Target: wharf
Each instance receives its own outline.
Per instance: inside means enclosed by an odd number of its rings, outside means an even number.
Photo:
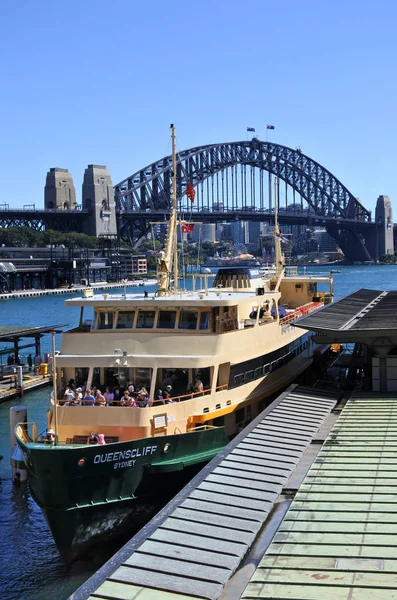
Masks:
[[[76,293],[80,293],[87,288],[100,291],[101,290],[119,289],[126,287],[135,287],[147,285],[152,285],[158,281],[154,279],[148,279],[143,282],[140,280],[132,280],[125,283],[108,283],[92,284],[89,286],[83,285],[64,288],[48,289],[23,290],[0,294],[0,301],[5,300],[39,297],[53,295],[68,295]]]
[[[52,378],[49,376],[37,375],[31,375],[27,379],[25,375],[23,381],[24,394],[37,388],[49,385],[52,381]],[[12,399],[21,397],[20,390],[16,387],[14,382],[14,387],[10,387],[9,382],[0,382],[0,403],[2,403]]]
[[[331,412],[337,403],[337,393],[292,385],[267,408],[222,451],[149,523],[89,580],[71,596],[70,600],[104,599],[113,600],[181,600],[191,598],[205,598],[213,600],[221,597],[230,590],[238,590],[238,595],[229,596],[236,599],[244,589],[275,532],[279,526],[292,501],[294,487],[298,488],[316,456],[336,417]]]

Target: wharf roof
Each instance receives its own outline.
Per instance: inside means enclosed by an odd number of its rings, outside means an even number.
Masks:
[[[388,335],[392,332],[397,332],[397,291],[384,291],[365,289],[361,289],[332,304],[327,305],[322,309],[299,320],[293,325],[320,333],[337,333],[339,337],[348,334],[365,334]]]
[[[59,333],[59,329],[66,326],[65,324],[61,325],[57,325],[36,327],[14,326],[0,326],[0,341],[12,341],[16,338],[27,337],[35,337],[42,334],[49,333],[52,331]]]

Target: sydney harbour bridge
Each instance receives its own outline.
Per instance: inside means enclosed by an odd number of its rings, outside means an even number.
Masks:
[[[201,146],[177,152],[177,199],[182,218],[203,222],[248,221],[274,222],[274,201],[278,199],[279,224],[321,226],[336,240],[349,261],[378,260],[380,251],[379,240],[384,239],[386,227],[393,227],[380,217],[372,219],[370,211],[327,169],[306,155],[298,148],[294,149],[253,138],[253,140]],[[170,212],[172,175],[172,156],[167,156],[130,175],[114,187],[114,208],[118,234],[134,243],[148,233],[153,222],[167,220]],[[64,231],[88,232],[86,227],[96,206],[88,203],[72,208],[67,204],[59,208],[38,210],[29,206],[19,210],[0,204],[0,227],[25,225],[34,230],[49,228]],[[194,203],[185,195],[188,182],[194,187],[196,193]],[[278,188],[276,194],[272,183],[275,176]]]

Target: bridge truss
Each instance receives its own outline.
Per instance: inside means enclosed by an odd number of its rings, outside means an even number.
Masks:
[[[349,230],[350,246],[355,246],[357,251],[355,258],[365,260],[370,258],[364,242],[360,226],[371,224],[371,214],[349,190],[327,169],[306,155],[301,150],[254,139],[247,141],[201,146],[179,152],[177,156],[177,195],[180,211],[190,214],[205,214],[213,213],[217,220],[223,216],[218,214],[245,211],[257,218],[274,210],[273,176],[278,177],[278,208],[287,212],[320,218],[329,224],[329,231],[343,246],[344,229]],[[133,174],[115,186],[116,205],[119,212],[121,229],[131,240],[147,233],[149,223],[155,213],[169,213],[172,172],[172,157],[167,156]],[[196,197],[193,205],[186,195],[186,187],[189,182],[196,189]]]

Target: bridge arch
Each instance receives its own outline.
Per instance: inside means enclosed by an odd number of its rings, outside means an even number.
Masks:
[[[195,187],[225,170],[239,165],[243,167],[250,166],[269,173],[284,181],[305,200],[316,216],[344,219],[366,222],[371,221],[371,214],[335,176],[324,167],[303,153],[299,148],[294,149],[278,144],[253,139],[249,141],[207,145],[193,148],[179,152],[177,156],[177,196],[181,201],[181,209],[191,208],[184,194],[188,181]],[[122,211],[137,211],[168,210],[170,206],[170,195],[172,172],[172,157],[167,156],[151,164],[130,176],[115,186],[115,196],[118,209]],[[258,206],[259,211],[265,207]]]

